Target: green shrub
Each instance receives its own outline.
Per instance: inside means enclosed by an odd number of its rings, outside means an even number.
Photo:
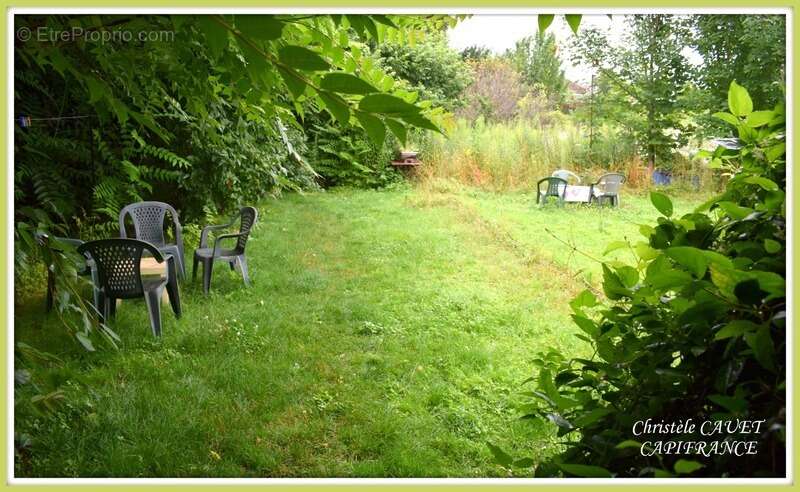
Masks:
[[[785,204],[785,127],[783,106],[770,111],[752,111],[752,102],[743,88],[732,82],[729,94],[730,113],[717,113],[719,118],[737,127],[737,149],[721,147],[704,155],[713,167],[722,169],[731,176],[723,193],[683,217],[673,217],[672,201],[662,193],[651,192],[652,202],[662,215],[656,224],[640,226],[645,241],[611,243],[607,250],[630,249],[635,262],[631,265],[614,262],[603,263],[603,302],[587,289],[572,301],[573,319],[583,334],[576,335],[594,348],[593,359],[571,359],[553,351],[538,357],[532,416],[543,416],[558,426],[558,435],[567,438],[565,451],[537,468],[536,476],[566,475],[571,476],[783,476],[785,472],[785,437],[786,316],[785,289],[786,227]],[[667,453],[656,444],[665,440],[702,442],[707,451],[739,441],[756,441],[758,452],[753,455]],[[736,432],[703,436],[701,423],[738,420],[762,421],[757,433]],[[697,427],[667,434],[648,432],[634,436],[633,424],[647,420],[669,424],[692,419]]]
[[[318,119],[306,131],[308,138],[308,148],[307,157],[310,164],[320,176],[320,184],[325,187],[340,186],[347,186],[363,188],[380,188],[401,180],[402,176],[389,164],[396,155],[399,143],[389,134],[380,147],[368,138],[364,131],[357,127],[341,128]],[[309,117],[308,122],[315,120]]]
[[[463,105],[462,93],[471,82],[471,72],[468,64],[462,59],[460,54],[448,46],[446,37],[442,34],[432,34],[424,40],[413,44],[408,43],[388,42],[380,44],[376,49],[380,65],[395,77],[407,82],[413,90],[418,92],[421,100],[430,101],[435,105],[451,111]]]

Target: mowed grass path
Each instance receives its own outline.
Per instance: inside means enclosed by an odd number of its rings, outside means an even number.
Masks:
[[[530,375],[535,354],[554,348],[578,355],[588,355],[569,319],[568,300],[583,287],[559,260],[559,245],[545,239],[535,222],[552,214],[584,216],[584,240],[599,244],[616,238],[613,228],[602,234],[590,228],[595,212],[537,210],[522,196],[503,202],[500,196],[442,194],[409,190],[388,192],[344,191],[289,196],[260,204],[260,222],[247,249],[254,286],[247,290],[235,274],[217,266],[209,298],[202,295],[199,284],[182,284],[183,319],[177,321],[164,306],[164,337],[153,339],[142,301],[125,301],[113,326],[123,339],[120,349],[85,353],[63,335],[55,317],[42,314],[42,297],[16,299],[16,340],[58,355],[62,361],[33,371],[33,383],[18,388],[15,431],[31,440],[16,462],[16,476],[227,477],[361,477],[504,476],[504,470],[494,464],[485,442],[495,442],[517,456],[538,458],[558,450],[552,427],[546,422],[519,419],[522,381]],[[65,395],[54,411],[36,411],[28,398],[60,388]]]

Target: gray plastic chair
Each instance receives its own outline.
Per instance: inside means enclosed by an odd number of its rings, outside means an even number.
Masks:
[[[182,237],[182,227],[179,221],[177,213],[173,207],[166,203],[154,201],[146,201],[130,204],[122,209],[119,216],[120,237],[126,239],[127,235],[125,224],[126,216],[130,214],[135,232],[135,238],[150,243],[155,246],[162,252],[172,254],[177,259],[179,276],[184,279],[186,275],[184,255],[184,247]],[[166,243],[164,232],[164,222],[167,211],[171,215],[174,231],[175,243]]]
[[[540,203],[540,199],[542,205],[546,202],[548,197],[555,197],[559,206],[563,206],[564,202],[564,197],[567,184],[567,181],[558,177],[547,177],[538,181],[537,186],[537,192],[536,203]],[[542,191],[542,183],[546,183],[545,191]]]
[[[164,289],[168,290],[170,304],[177,318],[181,317],[181,309],[177,283],[174,278],[176,274],[174,260],[168,262],[166,279],[160,276],[141,276],[141,262],[144,252],[148,252],[158,263],[163,263],[165,259],[161,252],[152,244],[135,239],[104,239],[84,243],[77,248],[78,252],[94,262],[97,278],[97,285],[99,292],[99,302],[102,306],[101,319],[105,322],[115,317],[117,299],[144,298],[149,312],[152,331],[155,336],[161,336],[160,300]]]
[[[590,201],[596,200],[600,203],[607,199],[611,202],[612,206],[619,207],[620,203],[619,193],[625,180],[625,176],[618,173],[608,173],[600,177],[597,182],[591,185]]]
[[[52,238],[46,233],[39,232],[34,235],[37,241],[46,246],[56,253],[65,253],[65,249],[75,249],[85,242],[79,239],[52,236]],[[50,312],[54,304],[55,286],[56,285],[54,268],[54,264],[47,264],[47,276],[46,299],[45,304],[46,312]],[[91,276],[94,284],[96,284],[96,277],[95,272],[92,268],[92,261],[86,261],[82,264],[76,265],[78,275],[85,276]],[[93,305],[99,312],[99,294],[97,288],[93,286]]]
[[[203,228],[200,239],[200,247],[194,252],[192,279],[195,280],[198,263],[203,263],[203,291],[207,295],[210,287],[214,261],[224,261],[229,263],[231,270],[238,268],[242,275],[245,285],[249,286],[250,282],[245,252],[245,247],[251,230],[257,219],[257,210],[253,207],[247,206],[241,208],[237,217],[227,224],[221,225],[211,225]],[[240,225],[239,232],[234,234],[221,234],[215,238],[213,247],[208,247],[208,236],[211,231],[226,229],[234,225],[238,217]],[[235,248],[223,248],[221,244],[223,240],[236,238]]]

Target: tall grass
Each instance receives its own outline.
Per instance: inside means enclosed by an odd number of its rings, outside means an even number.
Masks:
[[[480,118],[473,123],[459,118],[445,137],[440,135],[428,136],[417,142],[424,164],[419,172],[422,180],[452,180],[462,184],[495,191],[513,191],[535,187],[537,181],[558,169],[569,169],[584,178],[584,182],[591,182],[604,172],[611,171],[621,172],[627,176],[629,185],[635,187],[650,187],[650,175],[638,156],[634,140],[614,127],[604,126],[596,130],[590,147],[588,129],[565,118],[558,119],[551,125],[543,126],[534,121],[519,119],[503,123],[488,123]],[[678,156],[675,165],[675,180],[701,186],[711,181],[712,176],[690,160]]]

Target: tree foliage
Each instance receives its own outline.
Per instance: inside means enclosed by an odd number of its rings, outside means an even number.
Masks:
[[[720,121],[709,116],[726,102],[729,81],[735,80],[747,88],[756,107],[771,107],[782,101],[785,84],[786,45],[786,24],[784,15],[751,15],[707,14],[692,16],[692,29],[691,46],[702,56],[703,64],[698,73],[698,94],[694,100],[697,112],[708,111],[708,115],[701,116],[702,127],[705,133],[712,135],[723,128]]]
[[[382,43],[377,48],[381,66],[397,78],[408,82],[411,89],[417,91],[422,99],[430,101],[434,104],[452,111],[463,104],[461,96],[466,87],[471,83],[469,66],[461,58],[457,52],[447,46],[447,39],[443,34],[428,35],[425,39],[414,44]]]
[[[611,114],[618,113],[618,121],[629,127],[636,135],[648,164],[652,167],[668,167],[673,150],[685,141],[686,137],[681,120],[681,97],[691,76],[691,69],[682,53],[688,33],[688,27],[685,20],[676,16],[660,15],[634,15],[629,18],[629,30],[620,46],[611,46],[605,36],[595,30],[587,29],[574,38],[573,49],[575,59],[597,70],[600,79],[598,85],[609,90],[596,92],[597,98],[605,99],[606,107],[616,108]]]
[[[467,47],[462,50],[460,54],[461,58],[465,61],[477,61],[489,58],[493,55],[489,48],[484,46],[473,45]]]
[[[526,37],[516,42],[514,48],[507,51],[505,56],[509,59],[516,69],[522,76],[523,81],[530,86],[540,90],[555,108],[564,102],[567,86],[567,82],[562,68],[555,37],[552,33],[541,31],[535,35]]]

